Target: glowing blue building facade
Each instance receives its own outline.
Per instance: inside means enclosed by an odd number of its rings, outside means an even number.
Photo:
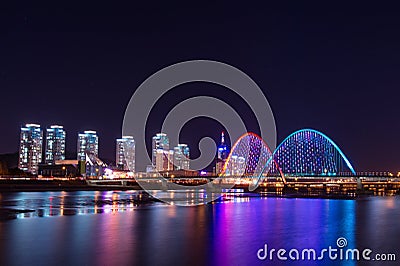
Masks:
[[[49,128],[47,128],[46,133],[46,138],[45,159],[45,163],[48,164],[53,164],[57,161],[61,160],[65,160],[65,149],[66,133],[63,127],[64,126],[54,125]]]
[[[77,159],[81,161],[86,161],[86,155],[91,155],[97,157],[98,157],[98,139],[97,132],[95,131],[84,131],[84,133],[80,133],[78,134],[77,153]]]
[[[217,150],[216,169],[215,167],[216,173],[217,175],[221,173],[223,170],[224,165],[229,155],[229,149],[225,143],[225,139],[224,132],[222,132],[221,135],[221,142],[219,146],[218,145]]]
[[[173,158],[174,170],[189,170],[190,168],[190,152],[189,148],[187,144],[178,144],[174,149]]]
[[[132,172],[135,172],[135,142],[132,136],[124,136],[121,138],[116,140],[116,164],[118,168],[119,169],[124,170],[128,170]]]

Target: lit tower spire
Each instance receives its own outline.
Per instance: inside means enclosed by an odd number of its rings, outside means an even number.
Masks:
[[[220,174],[222,172],[223,168],[224,165],[229,153],[229,150],[225,143],[225,139],[224,132],[223,130],[221,133],[221,142],[219,146],[217,148],[217,153],[216,170],[216,174]]]

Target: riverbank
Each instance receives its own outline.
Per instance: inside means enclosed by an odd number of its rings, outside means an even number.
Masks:
[[[133,184],[129,186],[124,187],[119,185],[95,186],[89,186],[85,180],[0,180],[0,192],[29,192],[52,191],[96,191],[119,190],[138,190],[142,189],[136,184]]]
[[[246,193],[251,192],[255,195],[263,197],[307,198],[312,198],[353,199],[366,196],[392,196],[400,194],[399,183],[377,182],[373,185],[364,183],[362,188],[357,188],[357,184],[346,184],[346,186],[341,184],[333,187],[327,187],[322,185],[316,186],[305,184],[288,183],[285,187],[281,186],[277,187],[272,183],[267,186],[261,186],[254,191],[248,191],[248,185],[236,185],[234,188]],[[127,180],[123,186],[120,181],[116,180],[109,180],[99,181],[90,185],[84,180],[55,180],[25,179],[17,180],[19,179],[8,180],[4,179],[0,181],[0,192],[35,192],[58,191],[116,191],[143,190],[134,180]],[[384,191],[383,186],[391,189]]]

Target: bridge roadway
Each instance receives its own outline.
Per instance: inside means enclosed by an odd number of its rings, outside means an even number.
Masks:
[[[255,192],[272,192],[281,193],[285,191],[297,192],[305,194],[315,193],[340,194],[357,194],[386,195],[391,195],[400,194],[400,178],[376,177],[286,177],[286,183],[284,183],[280,177],[268,177],[261,182]],[[177,177],[173,178],[150,177],[137,179],[143,182],[158,184],[161,189],[168,189],[172,183],[188,186],[192,186],[208,184],[210,188],[214,183],[225,187],[233,185],[233,188],[241,188],[246,191],[253,179],[242,177],[226,177],[222,178],[212,177]],[[136,179],[95,180],[91,179],[86,182],[92,186],[108,186],[113,187],[118,186],[125,187],[138,187]]]

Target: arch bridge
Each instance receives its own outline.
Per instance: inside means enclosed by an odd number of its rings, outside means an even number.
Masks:
[[[266,143],[255,133],[247,133],[241,136],[233,146],[224,166],[223,170],[220,176],[224,177],[233,176],[239,176],[243,178],[251,178],[253,186],[258,186],[259,182],[265,178],[272,177],[280,177],[283,183],[286,183],[286,177],[335,177],[349,175],[356,175],[356,172],[348,159],[334,141],[324,134],[314,129],[301,129],[291,134],[282,141],[272,153],[270,149]]]

